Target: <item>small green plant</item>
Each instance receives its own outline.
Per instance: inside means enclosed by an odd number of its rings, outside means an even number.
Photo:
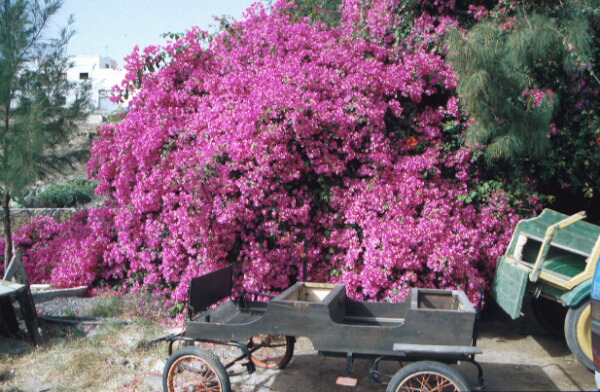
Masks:
[[[105,122],[108,123],[114,123],[119,122],[123,120],[127,114],[127,112],[125,111],[118,111],[113,113],[112,113],[106,117]]]
[[[93,308],[90,311],[90,317],[107,318],[115,318],[119,316],[123,313],[124,303],[124,299],[120,297],[110,297],[102,300],[95,304]]]
[[[59,208],[74,207],[86,204],[92,201],[97,182],[84,179],[75,179],[63,184],[53,184],[41,190],[40,192],[24,196],[21,201],[24,206],[38,208]]]

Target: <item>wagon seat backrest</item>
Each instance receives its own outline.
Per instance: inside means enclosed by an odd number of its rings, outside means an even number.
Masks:
[[[223,299],[231,296],[232,288],[232,266],[228,266],[205,275],[193,278],[189,287],[188,312],[189,318],[192,319],[196,315],[208,309],[209,307]]]

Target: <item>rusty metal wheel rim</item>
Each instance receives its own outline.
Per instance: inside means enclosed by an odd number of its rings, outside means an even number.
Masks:
[[[460,388],[451,380],[448,377],[436,372],[426,371],[413,374],[403,380],[397,390],[397,391],[410,392],[461,392]]]
[[[207,362],[198,356],[190,355],[185,355],[175,361],[170,368],[168,376],[168,392],[222,392],[222,387],[221,382],[215,369]]]
[[[266,335],[256,335],[251,338],[248,345],[250,349],[256,346],[264,346],[252,352],[252,359],[254,363],[261,367],[268,368],[274,368],[281,364],[285,359],[290,348],[287,342],[286,336],[265,334]]]

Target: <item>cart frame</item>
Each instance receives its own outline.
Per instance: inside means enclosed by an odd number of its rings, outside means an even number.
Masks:
[[[173,344],[178,341],[208,343],[233,347],[240,349],[240,355],[222,366],[226,370],[243,360],[248,374],[256,371],[254,353],[270,345],[250,344],[252,337],[261,334],[284,335],[287,343],[292,345],[298,335],[308,337],[319,354],[324,356],[343,357],[347,359],[346,374],[350,377],[355,359],[366,358],[374,360],[368,376],[379,383],[388,384],[381,378],[394,380],[394,376],[381,372],[378,368],[382,361],[433,361],[444,364],[454,364],[460,361],[468,362],[476,367],[479,386],[476,390],[484,389],[483,370],[474,357],[483,351],[477,346],[477,329],[480,307],[474,308],[462,290],[411,289],[409,296],[403,303],[382,303],[360,302],[347,298],[344,285],[298,282],[277,296],[244,291],[239,299],[232,298],[233,280],[233,267],[229,266],[192,280],[189,289],[188,319],[184,334],[169,337],[169,355],[173,356]],[[274,364],[282,369],[291,358],[291,353],[284,364]],[[271,301],[257,301],[260,296],[269,297]],[[169,391],[165,377],[165,391]],[[167,363],[165,374],[170,374]],[[361,336],[361,341],[356,341],[356,336]]]

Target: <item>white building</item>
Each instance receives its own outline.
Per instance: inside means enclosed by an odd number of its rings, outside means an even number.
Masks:
[[[126,74],[125,70],[117,68],[117,62],[107,57],[103,57],[99,55],[88,55],[84,56],[70,56],[73,66],[67,73],[67,79],[71,81],[82,81],[86,80],[91,82],[92,87],[91,98],[91,102],[95,110],[105,112],[110,112],[121,109],[123,105],[111,102],[110,99],[113,86],[120,84]]]

